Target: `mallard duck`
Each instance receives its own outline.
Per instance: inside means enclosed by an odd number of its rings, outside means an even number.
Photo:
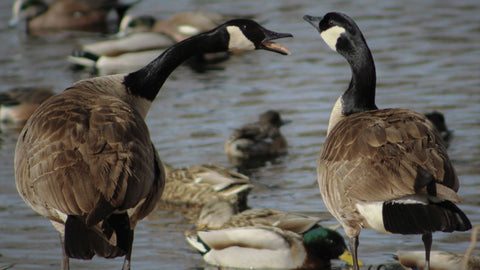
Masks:
[[[248,177],[224,167],[214,164],[202,164],[187,167],[177,168],[170,168],[166,175],[165,191],[159,203],[160,208],[169,208],[178,209],[185,212],[186,217],[196,217],[200,208],[210,201],[224,200],[234,205],[240,211],[247,209],[247,196],[253,187]]]
[[[461,201],[457,193],[459,182],[439,133],[430,121],[424,115],[405,109],[378,109],[375,103],[376,73],[372,55],[358,26],[348,15],[331,11],[323,17],[304,16],[305,20],[315,27],[329,47],[347,59],[352,71],[352,77],[348,88],[335,104],[330,117],[326,138],[319,155],[317,171],[319,187],[325,204],[330,212],[342,225],[350,241],[350,246],[354,260],[356,261],[359,234],[362,228],[370,228],[385,233],[412,234],[422,234],[428,264],[433,232],[438,231],[448,232],[469,230],[471,226],[469,219],[455,204]],[[354,269],[360,268],[355,264]]]
[[[160,54],[166,50],[164,49],[159,49],[157,50],[148,50],[137,52],[124,53],[117,56],[103,56],[91,58],[78,57],[78,58],[69,55],[69,59],[71,62],[81,66],[90,68],[99,75],[105,75],[116,74],[130,71],[134,69],[137,69],[143,66],[150,61],[154,59]],[[94,61],[91,59],[95,59]]]
[[[352,258],[341,235],[334,230],[321,227],[318,223],[321,219],[300,214],[288,213],[273,209],[250,209],[239,213],[232,204],[224,201],[211,201],[203,207],[196,224],[197,228],[186,233],[187,242],[200,252],[207,263],[223,267],[253,268],[324,269],[330,267],[330,259],[342,259],[352,264]]]
[[[101,0],[97,1],[91,0],[56,0],[49,4],[41,0],[16,0],[13,5],[12,10],[12,17],[9,23],[10,28],[16,26],[20,20],[26,20],[27,28],[27,32],[32,33],[40,33],[43,31],[52,31],[64,29],[73,30],[105,30],[107,23],[107,18],[108,12],[112,9],[125,10],[124,5],[118,3],[117,0]]]
[[[114,39],[84,45],[79,48],[74,50],[67,60],[76,65],[86,67],[93,67],[103,74],[109,74],[134,70],[137,66],[142,66],[154,59],[156,55],[152,51],[156,52],[161,51],[168,47],[189,37],[205,31],[218,25],[220,21],[221,16],[214,13],[194,12],[183,12],[172,15],[169,19],[158,21],[152,25],[150,31],[141,31],[133,30],[131,34]],[[131,28],[148,28],[146,22],[145,16],[134,17],[126,15],[121,24],[121,31],[129,33]],[[228,52],[205,53],[200,56],[195,55],[199,61],[207,60],[209,62],[214,62],[228,58]]]
[[[31,115],[40,104],[50,97],[54,95],[53,91],[49,88],[43,87],[20,87],[10,89],[7,91],[0,93],[0,121],[14,124],[21,129]]]
[[[96,255],[108,258],[125,256],[123,270],[130,269],[134,230],[137,223],[148,215],[155,207],[163,191],[165,180],[164,167],[150,137],[148,128],[144,120],[152,103],[169,75],[183,62],[197,53],[236,50],[268,50],[281,54],[289,54],[289,49],[272,41],[292,34],[277,33],[266,29],[253,20],[239,19],[229,21],[211,30],[175,44],[146,66],[134,72],[86,79],[75,83],[61,93],[50,98],[41,104],[29,119],[20,134],[15,151],[15,177],[17,189],[20,195],[33,210],[49,219],[60,233],[63,253],[62,268],[69,269],[69,258],[90,259]]]
[[[430,270],[445,270],[462,269],[462,263],[465,256],[462,254],[449,252],[439,251],[431,251],[430,256],[431,261],[430,264]],[[395,257],[396,257],[400,264],[407,269],[411,269],[422,270],[426,269],[425,264],[425,251],[398,251]],[[476,270],[480,269],[480,258],[475,256],[468,257],[467,268],[462,270]]]
[[[270,110],[260,114],[258,122],[247,124],[235,130],[231,136],[227,140],[224,148],[227,155],[231,157],[244,159],[258,157],[264,157],[281,155],[287,153],[287,142],[286,140],[280,131],[280,127],[289,122],[283,121],[278,111]]]

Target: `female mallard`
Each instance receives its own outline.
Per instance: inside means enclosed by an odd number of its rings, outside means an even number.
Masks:
[[[177,210],[184,211],[187,217],[197,216],[196,215],[202,206],[209,202],[219,200],[224,200],[232,204],[241,211],[247,209],[247,196],[253,187],[248,177],[242,174],[233,171],[215,164],[202,164],[180,168],[171,168],[167,170],[164,194],[159,202],[160,208],[170,208]]]
[[[28,120],[19,137],[15,152],[15,179],[18,192],[28,205],[40,214],[50,219],[55,228],[60,232],[63,251],[62,268],[69,269],[69,258],[90,259],[96,255],[108,258],[125,256],[123,270],[130,269],[134,229],[137,223],[144,218],[153,210],[162,194],[165,181],[164,167],[150,138],[149,130],[144,120],[152,103],[168,77],[181,63],[197,53],[225,51],[240,49],[247,50],[265,49],[282,54],[289,54],[289,49],[271,40],[292,36],[267,30],[253,20],[239,19],[227,22],[211,30],[175,44],[146,66],[132,73],[99,77],[82,80],[42,103]]]
[[[465,214],[454,204],[461,200],[456,193],[459,187],[458,180],[439,133],[430,121],[424,115],[405,109],[378,109],[375,103],[376,73],[372,55],[359,28],[353,20],[345,14],[333,12],[327,14],[322,18],[305,15],[304,19],[315,27],[329,47],[345,57],[352,69],[352,77],[348,88],[335,104],[330,117],[326,138],[319,155],[317,171],[319,187],[324,201],[328,209],[341,224],[350,240],[350,246],[355,263],[357,254],[358,238],[362,228],[371,228],[383,233],[422,234],[426,253],[426,260],[428,265],[433,232],[438,231],[448,232],[469,230],[472,226]],[[353,268],[359,269],[356,263]]]
[[[189,244],[200,252],[207,263],[223,267],[247,268],[322,269],[329,269],[331,259],[341,259],[352,264],[352,258],[342,236],[337,232],[331,229],[321,227],[318,223],[320,219],[300,214],[288,213],[273,209],[251,209],[238,213],[232,205],[227,202],[213,201],[203,207],[197,222],[197,229],[187,233],[187,240]]]
[[[274,156],[284,154],[287,152],[287,142],[286,140],[280,131],[280,127],[289,122],[283,121],[278,111],[270,110],[260,114],[258,122],[247,124],[235,130],[225,143],[225,152],[229,157],[246,159],[247,158]]]

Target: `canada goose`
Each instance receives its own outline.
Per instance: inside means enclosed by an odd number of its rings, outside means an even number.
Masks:
[[[211,201],[203,207],[196,225],[198,229],[186,233],[187,241],[202,254],[205,261],[211,264],[225,267],[246,268],[286,268],[290,269],[295,268],[328,269],[331,259],[340,259],[352,264],[352,258],[342,236],[337,232],[331,229],[321,227],[318,223],[321,219],[298,214],[288,213],[273,209],[252,209],[237,213],[236,209],[230,203],[223,201]]]
[[[439,132],[442,138],[445,143],[446,148],[448,148],[452,135],[452,131],[447,129],[445,118],[443,114],[439,112],[435,111],[431,112],[424,115],[432,122]]]
[[[10,89],[7,91],[0,93],[0,121],[5,122],[12,123],[22,128],[25,123],[37,107],[48,98],[54,95],[51,89],[44,87],[20,87]]]
[[[440,251],[431,251],[431,255],[430,270],[446,270],[461,269],[463,260],[465,256],[462,254]],[[425,258],[424,251],[398,251],[395,257],[396,257],[400,264],[407,269],[416,269],[421,270],[425,269]],[[475,256],[468,257],[467,268],[463,270],[476,270],[480,269],[480,258]]]
[[[175,44],[146,66],[134,72],[81,80],[64,91],[41,104],[27,122],[19,137],[15,154],[15,175],[17,188],[20,195],[32,209],[49,219],[62,236],[63,257],[62,268],[68,270],[69,258],[90,259],[95,255],[108,258],[125,256],[124,269],[130,269],[131,250],[135,225],[152,211],[162,193],[165,180],[164,167],[151,141],[148,129],[144,120],[153,101],[166,79],[175,68],[192,55],[199,52],[212,52],[236,49],[251,50],[262,49],[289,55],[289,49],[271,40],[293,36],[268,30],[251,20],[238,19],[227,22],[209,31]]]
[[[161,209],[170,208],[174,210],[178,209],[185,212],[186,217],[192,217],[198,215],[198,212],[202,206],[211,201],[224,200],[234,205],[241,211],[247,209],[247,196],[253,187],[248,177],[242,174],[233,171],[215,164],[202,164],[193,166],[178,168],[172,168],[167,171],[164,193],[160,200],[159,204]]]
[[[40,33],[43,31],[48,31],[64,29],[73,30],[104,30],[107,24],[107,16],[109,11],[113,8],[124,9],[122,5],[118,4],[116,0],[102,0],[98,1],[90,0],[57,0],[49,4],[41,0],[16,0],[13,5],[12,10],[12,17],[9,23],[10,28],[16,26],[20,20],[26,20],[27,32],[35,34]]]
[[[439,133],[426,117],[418,113],[404,109],[378,109],[375,103],[376,74],[372,55],[360,30],[354,21],[345,14],[333,12],[327,14],[322,18],[305,15],[304,19],[315,27],[329,47],[345,57],[352,69],[352,78],[348,88],[335,104],[330,117],[326,138],[319,155],[317,172],[319,187],[324,201],[328,209],[341,224],[350,240],[350,247],[355,261],[357,254],[358,238],[362,228],[371,228],[383,233],[422,234],[428,263],[432,239],[432,232],[439,231],[449,232],[470,230],[471,224],[465,214],[453,203],[461,201],[456,192],[460,185]]]
[[[114,39],[107,40],[84,45],[77,49],[73,50],[72,54],[68,57],[68,61],[76,65],[86,67],[93,67],[102,74],[111,74],[117,72],[129,72],[152,61],[156,55],[151,51],[156,51],[163,50],[170,46],[187,38],[213,28],[218,25],[222,17],[215,13],[193,12],[181,12],[171,16],[165,20],[157,21],[151,27],[151,31],[139,32],[133,31],[134,33]],[[125,32],[134,25],[137,27],[141,26],[146,27],[144,17],[134,17],[127,14],[120,24],[121,30]],[[200,62],[215,62],[227,59],[230,54],[227,52],[210,53],[202,54],[196,58]]]
[[[244,158],[249,158],[263,156],[272,156],[284,154],[287,152],[287,141],[281,133],[279,128],[289,122],[282,120],[279,112],[273,110],[269,110],[261,114],[258,122],[247,124],[235,130],[231,136],[227,140],[224,148],[227,155],[231,157]]]

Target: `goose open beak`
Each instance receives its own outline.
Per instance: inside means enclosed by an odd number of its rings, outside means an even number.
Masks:
[[[291,54],[290,50],[286,47],[280,44],[273,42],[272,41],[272,40],[289,37],[293,37],[293,35],[289,33],[279,33],[264,29],[264,32],[266,36],[264,41],[261,43],[260,48],[266,50],[279,53],[283,55],[289,55]]]

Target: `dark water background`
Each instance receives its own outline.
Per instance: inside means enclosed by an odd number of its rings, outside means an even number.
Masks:
[[[282,129],[289,142],[289,154],[250,172],[255,188],[248,199],[252,208],[275,208],[286,211],[294,211],[324,217],[326,226],[335,224],[320,198],[315,173],[317,155],[325,138],[329,114],[332,105],[348,84],[350,70],[343,58],[328,49],[313,28],[301,19],[304,14],[321,15],[333,10],[345,12],[354,18],[362,30],[374,55],[378,75],[377,106],[382,107],[403,107],[422,112],[438,110],[445,114],[448,127],[454,131],[454,138],[448,151],[461,181],[460,195],[463,201],[460,206],[475,224],[480,224],[480,117],[480,2],[476,0],[454,1],[433,0],[387,1],[283,1],[273,0],[211,1],[187,0],[165,1],[144,0],[144,8],[164,18],[177,11],[203,10],[236,15],[252,15],[269,29],[294,33],[295,38],[280,42],[291,49],[292,56],[284,56],[262,51],[245,53],[221,64],[221,70],[198,73],[183,65],[172,74],[153,105],[147,119],[153,140],[163,160],[177,167],[208,162],[234,168],[223,153],[223,143],[234,128],[257,119],[258,114],[269,109],[276,109],[293,122]],[[75,45],[106,39],[104,34],[67,33],[30,38],[21,31],[7,28],[12,1],[0,1],[0,91],[19,86],[49,86],[59,92],[76,81],[91,75],[71,69],[66,59]],[[0,265],[15,264],[14,269],[59,269],[61,254],[58,235],[48,220],[34,213],[17,194],[14,182],[13,161],[16,133],[4,130],[0,135]],[[186,244],[182,233],[192,225],[178,214],[165,211],[156,211],[138,225],[135,236],[132,269],[203,269],[205,264],[200,256]],[[421,236],[386,235],[365,229],[360,236],[359,256],[368,266],[394,262],[392,255],[399,249],[423,250]],[[452,234],[434,233],[434,250],[464,252],[469,243],[470,232]],[[96,258],[92,261],[71,260],[71,269],[120,269],[123,258],[110,260]],[[474,254],[480,255],[478,247]],[[333,266],[342,266],[338,261]]]

